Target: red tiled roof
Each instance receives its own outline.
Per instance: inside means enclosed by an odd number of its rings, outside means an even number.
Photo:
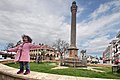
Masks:
[[[41,49],[54,50],[53,48],[47,45],[36,45],[30,49],[37,49],[37,48]]]
[[[34,45],[36,46],[32,47],[32,49],[38,48],[42,48],[41,47],[40,45]]]
[[[0,51],[1,56],[2,54],[6,54],[5,53]]]

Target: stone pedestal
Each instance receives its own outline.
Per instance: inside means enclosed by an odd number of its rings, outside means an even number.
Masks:
[[[65,67],[66,66],[73,67],[87,67],[85,64],[84,65],[82,60],[78,60],[80,59],[76,57],[77,58],[70,57],[68,58],[66,58],[64,62]]]
[[[78,49],[74,47],[70,47],[68,50],[69,56],[70,57],[74,58],[78,57]]]
[[[78,56],[78,49],[74,47],[71,47],[68,49],[69,57],[64,60],[64,64],[65,66],[74,67],[87,67],[87,66],[84,61],[85,60],[80,60]]]

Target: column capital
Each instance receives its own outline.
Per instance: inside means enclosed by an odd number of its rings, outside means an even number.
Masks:
[[[71,13],[73,11],[77,12],[77,6],[75,1],[73,1],[72,4],[71,9]]]

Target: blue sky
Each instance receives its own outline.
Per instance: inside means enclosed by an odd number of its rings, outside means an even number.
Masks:
[[[68,42],[70,41],[70,37],[71,17],[71,12],[70,8],[73,0],[13,0],[15,1],[9,0],[0,0],[0,49],[3,49],[6,44],[6,43],[10,42],[15,43],[21,39],[21,34],[26,34],[32,37],[33,41],[37,43],[45,43],[51,45],[56,39],[60,38]],[[87,50],[87,54],[90,55],[98,56],[102,56],[102,53],[109,44],[109,42],[115,39],[117,34],[120,29],[120,4],[120,0],[76,0],[77,6],[78,6],[77,17],[77,46],[80,54],[80,50],[85,49]]]

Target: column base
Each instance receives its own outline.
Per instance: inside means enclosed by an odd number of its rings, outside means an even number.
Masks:
[[[68,51],[69,57],[74,57],[72,58],[78,57],[78,49],[75,47],[71,47],[67,49],[69,50]]]
[[[64,66],[75,67],[87,67],[87,64],[83,64],[82,60],[77,59],[79,58],[74,58],[71,57],[67,58],[66,58],[64,62]]]

